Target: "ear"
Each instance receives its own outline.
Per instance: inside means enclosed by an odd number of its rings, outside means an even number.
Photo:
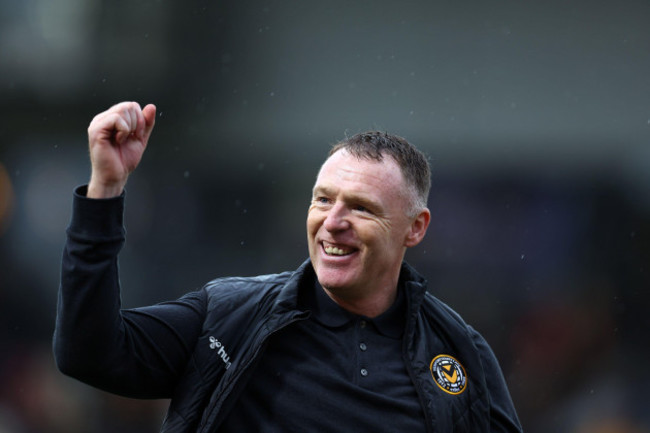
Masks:
[[[406,236],[404,245],[407,247],[411,247],[415,246],[421,242],[425,235],[431,218],[430,212],[428,208],[424,208],[414,219],[411,224],[409,231]]]

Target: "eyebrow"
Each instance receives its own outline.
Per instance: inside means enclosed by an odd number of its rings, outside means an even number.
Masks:
[[[312,191],[312,195],[315,196],[319,193],[327,195],[329,195],[333,194],[333,189],[328,187],[319,185],[315,185]]]
[[[350,192],[344,196],[345,201],[356,203],[370,209],[377,210],[381,209],[381,206],[379,202],[365,195],[353,192]],[[334,189],[331,187],[320,185],[318,185],[313,188],[313,198],[316,198],[316,196],[321,195],[330,196],[335,194]]]

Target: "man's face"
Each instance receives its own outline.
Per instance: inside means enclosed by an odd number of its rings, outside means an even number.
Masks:
[[[409,235],[412,231],[413,219],[407,216],[409,196],[400,168],[392,157],[386,157],[380,162],[356,158],[343,149],[330,157],[323,165],[315,183],[312,200],[307,217],[307,229],[310,257],[320,283],[323,287],[336,296],[350,300],[361,299],[379,291],[393,290],[396,286],[402,261],[406,247],[412,245]]]

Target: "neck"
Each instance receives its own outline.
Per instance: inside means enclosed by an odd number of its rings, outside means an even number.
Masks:
[[[342,308],[354,314],[373,318],[380,315],[390,308],[396,299],[397,284],[391,289],[361,298],[348,298],[340,296],[330,289],[324,288],[328,296]]]

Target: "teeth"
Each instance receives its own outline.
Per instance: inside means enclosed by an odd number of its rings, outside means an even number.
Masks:
[[[325,252],[329,255],[339,255],[339,256],[348,254],[347,253],[347,252],[339,248],[331,246],[326,246],[325,248]]]

